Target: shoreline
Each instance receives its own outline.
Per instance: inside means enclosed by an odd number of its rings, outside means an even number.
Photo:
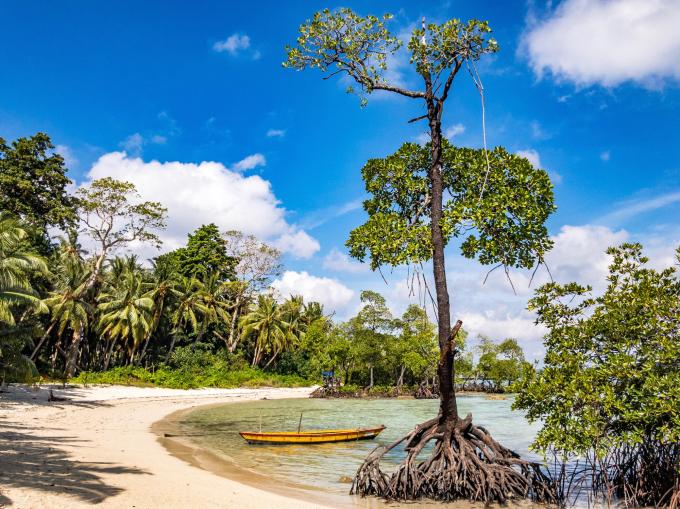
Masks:
[[[187,507],[257,509],[264,507],[288,509],[335,508],[363,509],[441,507],[441,503],[426,501],[403,503],[385,502],[379,499],[354,497],[270,479],[233,464],[184,437],[162,437],[163,432],[171,432],[180,417],[200,407],[229,404],[264,399],[307,398],[314,388],[206,389],[187,390],[102,385],[98,386],[44,386],[38,389],[24,386],[10,386],[6,392],[0,394],[0,507],[66,509],[96,506],[106,508],[157,508],[170,509]],[[484,506],[464,501],[445,503],[447,509],[476,509]],[[50,387],[57,397],[68,398],[68,401],[47,402]],[[525,509],[526,505],[520,503],[507,506]]]
[[[292,482],[286,483],[279,480],[274,481],[266,476],[254,471],[242,467],[222,456],[202,446],[189,438],[181,435],[183,431],[180,427],[181,419],[196,410],[225,405],[221,402],[196,406],[175,411],[153,424],[151,430],[168,453],[188,463],[194,467],[205,470],[217,476],[223,477],[260,490],[300,500],[310,501],[320,505],[329,504],[335,508],[366,508],[381,507],[381,501],[370,502],[366,499],[360,500],[356,497],[338,495],[327,491],[299,485]],[[175,435],[171,437],[163,436],[166,432]],[[225,404],[239,403],[236,401]]]
[[[170,454],[197,468],[205,470],[217,476],[226,478],[263,491],[317,504],[321,507],[330,507],[340,509],[417,509],[421,508],[472,509],[504,508],[509,509],[535,509],[539,507],[528,501],[508,501],[504,506],[459,500],[448,502],[441,502],[429,500],[421,500],[405,502],[387,501],[373,497],[362,497],[349,495],[350,484],[347,484],[347,492],[342,494],[311,486],[271,478],[247,468],[239,465],[234,461],[215,452],[191,439],[190,436],[181,436],[184,431],[179,424],[183,417],[197,410],[225,405],[221,402],[201,405],[174,411],[152,425],[152,431],[157,435],[157,439]],[[479,396],[485,393],[466,393],[463,397]],[[164,432],[176,435],[171,437],[163,437]],[[246,402],[242,400],[229,403]]]
[[[11,385],[0,397],[0,507],[62,509],[84,507],[136,508],[235,507],[246,509],[265,507],[300,509],[330,506],[293,496],[293,492],[277,493],[240,482],[232,477],[219,476],[204,468],[199,468],[171,454],[160,442],[151,427],[177,411],[188,411],[198,406],[254,400],[307,397],[312,388],[212,389],[180,390],[115,386],[52,388],[56,397],[69,397],[69,401],[47,402],[49,386],[38,389]]]

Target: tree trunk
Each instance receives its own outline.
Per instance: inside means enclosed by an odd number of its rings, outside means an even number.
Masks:
[[[437,370],[440,390],[440,423],[455,422],[458,418],[457,404],[453,382],[454,373],[453,360],[453,349],[449,339],[451,334],[450,309],[449,295],[447,287],[444,250],[445,244],[441,224],[442,217],[443,185],[441,154],[441,108],[430,96],[427,100],[429,123],[431,139],[432,164],[429,171],[430,189],[431,236],[433,251],[433,271],[437,302],[439,348],[441,355]]]
[[[272,357],[266,364],[263,369],[264,370],[266,370],[273,361],[274,361],[278,354],[278,351],[276,351]]]
[[[143,346],[139,356],[135,362],[133,363],[138,366],[142,364],[141,363],[146,354],[147,348],[148,346],[152,335],[151,331],[150,331],[146,338]]]
[[[110,346],[107,350],[104,361],[103,369],[105,372],[108,368],[115,343],[115,340],[111,340],[111,344]]]
[[[234,306],[234,310],[231,321],[230,326],[230,330],[228,339],[227,344],[228,352],[233,353],[236,347],[238,342],[236,336],[236,324],[238,317],[240,307],[242,300],[242,294],[238,293]]]
[[[164,294],[161,294],[160,300],[159,300],[154,311],[154,316],[152,322],[152,326],[149,331],[146,337],[140,354],[138,358],[134,364],[139,366],[146,354],[147,349],[151,338],[158,326],[160,319],[164,306]]]
[[[60,334],[55,343],[54,350],[51,356],[50,355],[51,368],[53,372],[56,370],[56,364],[59,353],[61,343],[63,342],[63,339]]]
[[[31,361],[34,361],[36,357],[38,352],[56,324],[56,321],[53,321],[48,328],[41,338],[39,342],[36,346],[31,355],[30,358]]]
[[[173,333],[172,336],[171,345],[170,343],[169,349],[164,360],[166,364],[169,360],[171,356],[176,340],[176,333]]]
[[[65,370],[65,378],[72,378],[76,370],[80,344],[82,339],[83,333],[82,327],[78,327],[80,328],[74,329],[71,343],[68,350],[67,354]]]
[[[256,344],[255,350],[253,356],[253,361],[252,359],[251,367],[255,368],[259,363],[260,359],[260,348],[258,344]]]
[[[100,273],[107,254],[107,250],[103,249],[101,254],[97,258],[91,274],[88,279],[81,293],[83,294],[89,291],[96,284],[98,277]]]
[[[370,367],[370,382],[368,388],[369,389],[373,387],[374,383],[374,369],[372,365]]]
[[[397,382],[397,387],[398,391],[400,391],[402,386],[403,386],[403,381],[406,367],[403,365],[401,367],[399,376]]]

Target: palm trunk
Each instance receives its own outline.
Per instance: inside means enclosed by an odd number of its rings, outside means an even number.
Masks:
[[[260,353],[260,348],[258,344],[256,344],[255,350],[253,355],[253,359],[251,363],[251,367],[255,368],[259,363]]]
[[[30,358],[31,361],[34,361],[38,352],[56,324],[56,321],[53,321],[49,326],[48,328],[41,338],[39,342],[36,346],[31,355]]]
[[[79,349],[83,334],[82,326],[74,329],[71,343],[68,350],[67,354],[65,370],[65,378],[72,378],[77,368],[77,362],[80,351]]]
[[[63,341],[63,339],[60,334],[55,343],[54,351],[53,352],[51,356],[50,355],[51,368],[53,372],[56,370],[56,364],[60,349],[60,346]]]
[[[135,362],[133,363],[136,365],[141,365],[141,363],[146,354],[147,348],[149,344],[152,335],[151,330],[147,335],[143,346],[139,356]]]
[[[166,364],[169,360],[176,342],[176,333],[173,333],[172,336],[171,345],[170,343],[169,349],[165,357],[164,361]]]
[[[115,340],[111,340],[111,344],[109,348],[108,348],[105,356],[103,369],[104,371],[108,370],[108,368],[115,343]]]
[[[151,338],[158,326],[163,309],[164,305],[164,298],[162,295],[154,311],[154,315],[152,323],[153,325],[150,329],[146,336],[141,352],[138,358],[135,363],[137,365],[141,365],[141,363],[146,354],[147,349]]]
[[[276,351],[272,357],[266,364],[263,369],[264,370],[266,370],[270,365],[276,358],[278,354],[278,351]]]
[[[374,383],[374,369],[372,365],[371,365],[369,370],[370,372],[370,382],[368,388],[369,389],[373,387]]]

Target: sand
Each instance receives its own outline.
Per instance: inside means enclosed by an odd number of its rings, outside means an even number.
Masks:
[[[10,387],[0,395],[0,506],[18,508],[74,508],[95,506],[105,508],[259,508],[304,509],[323,506],[320,502],[306,501],[241,483],[194,466],[166,449],[152,429],[152,425],[172,413],[200,405],[260,399],[306,397],[312,389],[215,389],[179,390],[114,386],[97,386],[54,389],[54,396],[71,398],[63,402],[47,402],[48,388]]]

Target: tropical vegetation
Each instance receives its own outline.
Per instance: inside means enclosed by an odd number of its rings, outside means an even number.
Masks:
[[[381,294],[368,290],[361,294],[362,308],[345,323],[332,320],[318,302],[306,302],[298,295],[275,295],[268,284],[282,269],[280,252],[253,237],[236,231],[221,232],[215,224],[204,225],[188,235],[186,245],[146,261],[120,251],[134,241],[158,245],[166,215],[162,204],[140,201],[132,184],[111,179],[98,180],[72,195],[65,191],[69,182],[61,157],[45,154],[50,148],[48,136],[41,134],[12,143],[22,149],[23,167],[9,171],[16,185],[28,180],[37,194],[65,197],[52,202],[24,203],[0,214],[0,319],[2,324],[0,370],[5,381],[37,380],[39,376],[90,383],[154,384],[172,387],[231,386],[245,383],[290,384],[321,382],[323,372],[333,371],[352,392],[369,393],[375,387],[392,386],[398,394],[420,384],[435,388],[438,353],[435,329],[423,308],[412,304],[401,317],[394,317]],[[519,376],[498,378],[495,360],[483,351],[466,351],[460,343],[460,385],[502,391]],[[44,190],[33,178],[47,164],[53,173]],[[48,236],[48,229],[59,228],[63,234]],[[474,354],[481,360],[473,367]],[[1,160],[6,168],[11,160]]]

